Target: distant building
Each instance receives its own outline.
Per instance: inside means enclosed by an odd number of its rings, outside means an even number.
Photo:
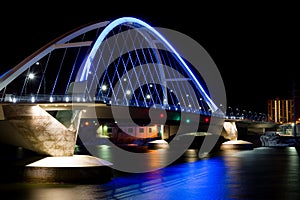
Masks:
[[[300,125],[300,96],[296,96],[295,98],[295,102],[294,104],[293,98],[289,98],[285,99],[279,98],[268,100],[268,119],[269,121],[273,121],[279,123],[293,123],[295,119],[296,121],[297,125],[299,123]],[[294,117],[295,114],[295,118]]]
[[[293,99],[283,99],[275,98],[277,99],[268,100],[268,117],[269,121],[273,121],[279,123],[292,123],[294,120],[294,104]]]

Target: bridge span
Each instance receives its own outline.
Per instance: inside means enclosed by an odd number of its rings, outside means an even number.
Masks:
[[[121,123],[116,122],[112,112],[111,106],[101,103],[51,103],[33,103],[31,104],[0,104],[0,125],[1,129],[0,140],[6,143],[22,147],[45,155],[58,156],[68,156],[73,155],[76,142],[78,135],[78,131],[83,130],[81,137],[90,136],[94,136],[90,139],[103,138],[107,138],[113,133],[112,129],[119,128],[128,131],[129,128],[154,128],[151,135],[146,135],[134,133],[133,137],[140,138],[156,138],[160,137],[166,139],[178,133],[178,128],[181,122],[185,123],[184,133],[188,133],[188,126],[194,126],[197,121],[198,131],[206,131],[209,124],[209,120],[208,116],[202,117],[197,114],[186,113],[184,116],[181,112],[167,111],[160,109],[137,108],[135,107],[129,108],[131,115],[131,119],[123,118],[119,116],[118,119],[121,119]],[[126,113],[129,107],[117,107],[119,113]],[[107,127],[105,131],[99,132],[99,128]],[[136,124],[132,124],[132,119]],[[200,116],[200,124],[198,119]],[[109,127],[112,130],[108,131]]]
[[[185,134],[189,133],[189,126],[197,127],[196,131],[192,130],[193,133],[207,133],[208,127],[213,125],[210,122],[210,116],[202,115],[191,113],[184,113],[177,111],[159,109],[128,107],[122,107],[118,106],[117,110],[120,115],[117,119],[121,119],[120,124],[116,121],[111,106],[104,103],[24,103],[23,104],[3,103],[0,106],[0,125],[1,129],[0,140],[8,144],[19,146],[39,153],[44,155],[59,156],[70,156],[74,154],[74,149],[80,131],[80,137],[86,141],[96,142],[97,139],[105,140],[110,139],[114,140],[114,134],[118,134],[118,141],[115,140],[116,143],[130,143],[139,138],[149,139],[150,138],[160,138],[168,140],[178,134]],[[209,133],[228,139],[233,140],[238,138],[238,132],[248,130],[263,133],[265,128],[275,127],[273,123],[249,122],[242,120],[225,120],[221,117],[219,121],[224,121],[223,127],[216,128],[221,132]],[[131,118],[127,120],[127,114],[122,119],[122,113],[130,112]],[[124,133],[128,134],[132,137],[123,136],[116,132],[120,130]],[[136,131],[128,131],[131,129]],[[140,131],[141,127],[144,130]]]
[[[92,133],[102,137],[114,137],[114,133],[107,130],[116,126],[132,136],[131,129],[133,125],[140,130],[135,136],[167,139],[176,134],[200,132],[207,132],[209,127],[211,134],[220,135],[224,133],[227,139],[237,139],[236,122],[225,118],[226,108],[226,97],[223,82],[215,64],[206,51],[192,40],[170,30],[154,28],[143,21],[132,17],[124,17],[118,19],[85,25],[69,32],[55,39],[38,50],[5,73],[0,76],[0,92],[1,96],[0,113],[0,138],[1,142],[9,143],[35,151],[39,153],[54,156],[73,155],[76,142],[80,130],[93,127]],[[184,53],[191,52],[191,46],[195,47],[194,51],[199,52],[200,56],[192,57]],[[180,38],[181,45],[177,41],[169,42],[167,38],[171,34]],[[245,123],[241,121],[241,126],[252,126],[252,123]],[[181,55],[176,49],[181,46]],[[145,133],[144,127],[148,128]],[[190,45],[184,48],[186,44]]]

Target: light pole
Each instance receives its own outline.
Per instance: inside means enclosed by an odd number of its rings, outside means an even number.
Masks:
[[[41,67],[42,74],[43,88],[44,96],[46,93],[46,82],[45,69],[44,69],[42,64],[39,62],[34,63],[37,65],[40,65]]]
[[[32,73],[30,73],[26,76],[25,87],[25,97],[27,94],[27,87],[29,80],[33,80],[35,77],[36,76]]]

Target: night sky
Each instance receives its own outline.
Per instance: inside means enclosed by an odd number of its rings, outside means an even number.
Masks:
[[[77,5],[65,3],[61,6],[59,1],[48,1],[38,4],[26,3],[22,4],[9,3],[5,6],[1,6],[0,18],[1,22],[1,49],[0,74],[13,67],[25,58],[52,40],[73,29],[91,22],[111,20],[124,16],[137,17],[155,27],[174,29],[191,37],[204,47],[216,64],[222,76],[226,90],[228,106],[260,112],[267,112],[267,99],[278,97],[286,98],[291,96],[294,81],[297,89],[300,89],[300,82],[297,73],[299,66],[298,56],[299,52],[299,13],[296,4],[286,3],[276,3],[264,4],[258,3],[228,4],[211,3],[210,5],[185,1],[178,3],[161,4],[162,1],[129,1],[121,3],[112,0],[112,4],[94,1],[80,1]]]

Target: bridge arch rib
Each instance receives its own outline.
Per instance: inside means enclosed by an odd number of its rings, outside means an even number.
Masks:
[[[89,100],[94,100],[98,98],[106,98],[109,96],[103,96],[101,89],[105,81],[111,82],[108,85],[111,92],[109,97],[107,103],[111,103],[112,99],[116,104],[121,93],[123,96],[123,105],[130,105],[129,101],[139,106],[149,106],[148,95],[153,94],[150,98],[152,105],[161,105],[165,108],[174,109],[178,108],[193,111],[209,113],[216,111],[218,108],[208,95],[196,76],[184,60],[162,34],[148,24],[138,19],[130,17],[123,17],[110,22],[101,22],[78,28],[52,41],[25,59],[16,66],[0,77],[0,89],[5,93],[10,93],[8,86],[12,85],[16,88],[22,88],[22,91],[16,92],[11,92],[16,97],[15,101],[19,101],[29,99],[28,95],[35,97],[35,101],[54,101],[53,97],[60,100],[64,100],[69,99],[70,86],[73,81],[78,85],[86,80],[87,84],[84,88],[83,101],[88,101],[86,92],[96,91],[95,96]],[[36,62],[43,63],[43,68],[35,85],[28,80],[28,76],[31,71],[36,71]],[[119,63],[123,64],[123,72],[116,70],[113,78],[103,74],[113,71]],[[128,79],[127,89],[120,84],[113,84],[117,80],[121,80]],[[116,44],[123,44],[122,49],[129,40],[131,40],[130,46],[126,45],[125,52],[119,48],[116,52]],[[84,38],[93,31],[96,32],[89,40]],[[146,66],[146,70],[140,68],[139,71],[133,66]],[[72,58],[65,58],[70,51],[74,54]],[[100,61],[105,67],[99,71],[98,66]],[[128,99],[128,92],[135,96],[133,99]],[[189,93],[196,89],[198,93],[193,96]],[[14,81],[24,85],[20,87],[16,87]],[[59,59],[52,54],[57,53],[62,55]],[[51,60],[59,60],[56,64],[56,68]],[[92,80],[88,80],[88,75],[93,76]],[[137,84],[132,82],[134,76],[134,81],[141,81]],[[177,91],[176,96],[173,95],[175,90]],[[44,93],[41,92],[44,84]],[[58,72],[53,76],[54,70]],[[143,81],[138,77],[144,77]],[[105,52],[104,48],[109,48]],[[9,101],[14,101],[10,97]],[[114,46],[108,46],[109,43]],[[130,74],[126,76],[125,72]],[[65,80],[67,75],[68,81]],[[127,62],[131,62],[130,66]],[[102,81],[102,85],[98,82]],[[108,70],[105,68],[112,68]]]
[[[80,47],[85,46],[90,46],[91,42],[92,41],[78,42],[74,43],[70,43],[73,39],[85,33],[101,28],[105,26],[109,23],[109,21],[105,21],[103,22],[95,23],[93,24],[77,28],[55,39],[42,47],[32,54],[30,55],[14,67],[5,73],[1,76],[0,77],[0,91],[2,90],[8,85],[25,71],[36,63],[38,62],[44,57],[52,52],[57,49],[64,48]]]
[[[113,46],[112,49],[116,44],[123,47],[125,46],[126,53],[134,51],[135,55],[139,53],[143,54],[145,60],[145,53],[144,49],[152,49],[154,59],[151,64],[156,64],[156,69],[154,66],[153,70],[160,69],[156,73],[161,75],[156,79],[166,88],[166,82],[171,80],[174,81],[192,81],[198,91],[200,91],[202,97],[206,102],[211,112],[215,112],[218,108],[207,94],[198,80],[184,60],[177,52],[171,44],[155,29],[146,23],[135,18],[125,17],[116,20],[107,25],[95,42],[91,51],[87,57],[86,61],[81,68],[81,72],[77,78],[77,81],[88,81],[88,75],[93,76],[92,80],[101,78],[94,76],[100,73],[98,71],[100,65],[105,68],[109,63],[101,63],[103,55],[103,49],[107,46]],[[178,66],[172,68],[181,73],[183,68],[186,77],[166,77],[166,74],[175,73],[173,72],[169,72],[167,68],[163,66],[165,64],[164,59],[160,51],[163,50],[170,52],[182,70],[178,70]],[[113,48],[112,52],[107,55],[109,62],[111,62],[116,58],[120,58],[120,51],[115,51]],[[117,37],[133,39],[139,38],[138,41],[142,43],[137,45],[134,42],[128,45],[128,40],[124,41],[119,41]],[[132,29],[115,33],[116,28],[122,29],[123,25]],[[136,34],[139,33],[142,38],[146,40],[144,44]],[[138,65],[147,64],[137,60]],[[194,102],[194,106],[198,105],[196,110],[202,106]],[[151,74],[151,71],[143,72],[143,69],[141,73],[145,75],[148,72]],[[117,74],[119,79],[124,74]],[[113,31],[114,40],[110,38]],[[185,91],[181,96],[189,94]],[[162,98],[166,98],[166,94],[164,94]],[[185,107],[191,107],[190,103]],[[145,100],[146,94],[142,96]],[[132,59],[132,54],[128,56]],[[123,90],[123,95],[127,92]],[[113,85],[109,86],[113,88]],[[111,94],[115,96],[117,94]],[[159,103],[163,105],[165,103]]]

